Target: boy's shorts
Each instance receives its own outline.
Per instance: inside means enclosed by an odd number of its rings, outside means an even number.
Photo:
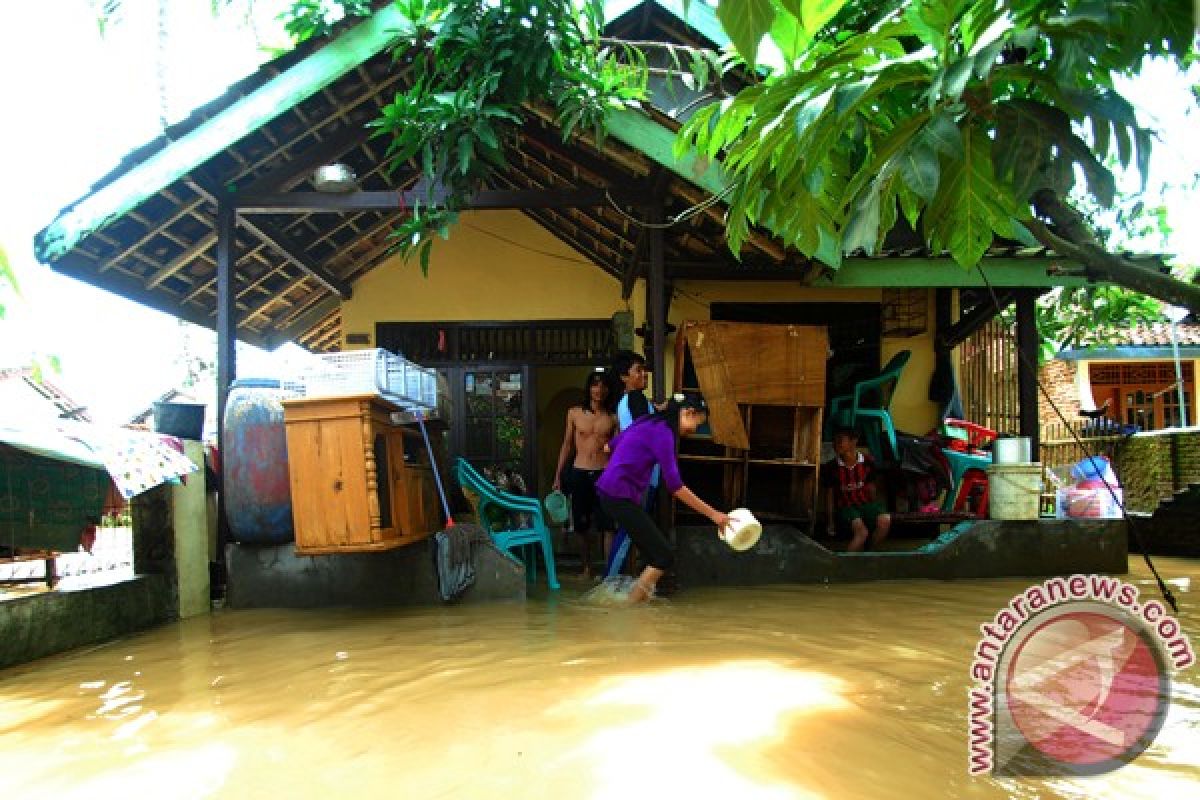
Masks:
[[[862,519],[868,525],[873,525],[879,516],[887,513],[886,509],[882,503],[876,502],[869,502],[861,505],[845,507],[838,510],[838,514],[841,519],[848,523],[852,523],[856,519]]]

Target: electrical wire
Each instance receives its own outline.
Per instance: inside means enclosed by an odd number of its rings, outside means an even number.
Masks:
[[[530,252],[571,263],[581,264],[594,267],[599,266],[592,261],[560,254],[530,246],[485,229],[460,220],[459,224],[465,227],[511,245]]]
[[[606,187],[605,196],[612,208],[625,218],[637,226],[650,229],[668,229],[701,213],[722,201],[726,197],[737,187],[738,183],[731,183],[718,192],[700,203],[694,205],[671,217],[665,223],[653,223],[642,220],[626,212],[614,199]]]
[[[1104,479],[1105,486],[1134,536],[1146,564],[1156,581],[1160,592],[1175,613],[1178,613],[1178,604],[1172,592],[1158,572],[1149,555],[1139,527],[1127,512],[1124,504],[1108,481]],[[1074,430],[1039,378],[1036,364],[1031,364],[1021,348],[1017,348],[1018,357],[1034,377],[1037,387],[1086,457],[1097,474],[1101,474],[1100,464],[1096,461],[1097,455],[1091,451]],[[977,268],[996,308],[1001,307],[998,297],[983,268],[982,263],[978,263]]]

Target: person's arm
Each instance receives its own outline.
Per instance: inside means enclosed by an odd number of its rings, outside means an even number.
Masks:
[[[560,450],[555,476],[552,488],[556,491],[560,490],[561,484],[561,474],[566,464],[572,453],[575,435],[574,408],[567,412],[564,437]]]
[[[654,432],[654,437],[651,441],[651,449],[661,469],[662,482],[671,494],[693,510],[709,518],[721,531],[728,523],[728,516],[724,513],[716,510],[698,497],[683,484],[679,471],[676,457],[674,436],[664,427]]]
[[[672,495],[695,511],[709,518],[717,527],[720,532],[728,525],[729,519],[727,514],[716,510],[697,496],[686,486],[686,485],[682,485]]]
[[[834,507],[835,473],[832,463],[823,463],[819,468],[819,473],[818,477],[820,485],[825,489],[825,504],[827,524],[827,533],[831,535],[835,534]]]
[[[884,485],[884,477],[882,472],[876,468],[876,465],[872,457],[868,455],[865,460],[866,472],[864,479],[864,483],[871,486],[872,490],[871,500],[874,501],[886,495],[886,488]]]
[[[834,491],[832,487],[826,487],[826,501],[825,499],[827,522],[827,533],[831,536],[835,535],[836,529],[834,518]]]

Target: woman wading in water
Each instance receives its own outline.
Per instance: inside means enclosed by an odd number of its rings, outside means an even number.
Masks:
[[[657,582],[675,560],[667,538],[641,505],[655,465],[660,466],[662,483],[673,496],[695,511],[710,519],[717,527],[718,534],[728,524],[728,515],[714,509],[694,494],[681,480],[675,453],[678,437],[692,434],[707,420],[707,409],[701,397],[695,394],[675,396],[660,413],[641,417],[612,440],[609,463],[596,483],[597,496],[604,511],[624,529],[646,558],[647,564],[629,592],[629,602],[643,602],[653,595]]]

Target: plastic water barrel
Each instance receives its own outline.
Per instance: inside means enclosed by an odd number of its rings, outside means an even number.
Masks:
[[[279,381],[260,379],[247,379],[233,381],[226,403],[221,451],[224,469],[223,489],[225,496],[226,518],[233,541],[248,544],[283,544],[294,540],[294,534],[283,407],[280,401],[289,395],[281,390]]]
[[[1035,520],[1039,518],[1042,483],[1042,465],[1037,462],[1021,464],[993,464],[987,468],[989,487],[989,515],[991,519],[1006,520]]]

